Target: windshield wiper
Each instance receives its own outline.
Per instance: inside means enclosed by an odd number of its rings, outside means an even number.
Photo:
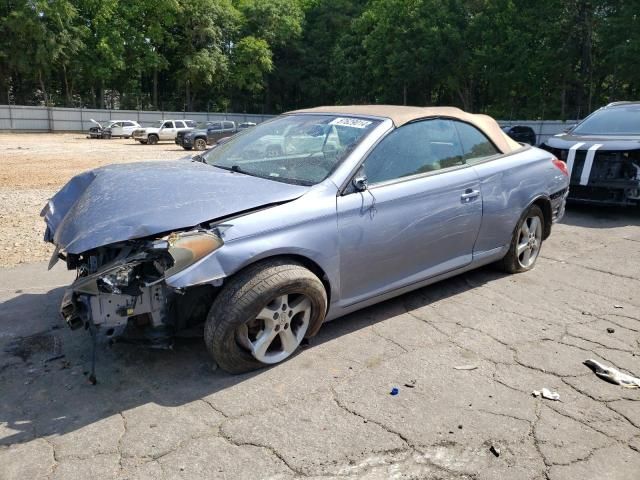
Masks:
[[[228,171],[230,171],[247,175],[252,176],[259,176],[255,174],[245,170],[240,167],[236,164],[232,165],[231,167],[223,166],[215,164],[209,164],[212,166]]]

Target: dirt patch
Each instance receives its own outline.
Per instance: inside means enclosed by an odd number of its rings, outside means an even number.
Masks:
[[[80,134],[0,134],[0,201],[2,205],[0,212],[0,267],[36,261],[48,260],[53,250],[52,245],[43,243],[44,223],[38,215],[48,199],[73,176],[79,173],[108,164],[181,158],[189,153],[172,143],[162,143],[153,146],[140,144],[127,139],[91,140]]]

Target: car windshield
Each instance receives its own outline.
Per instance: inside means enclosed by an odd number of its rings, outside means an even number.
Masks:
[[[617,107],[609,109],[604,109],[596,112],[590,116],[577,126],[571,133],[583,135],[640,135],[640,108],[636,107]]]
[[[299,114],[282,116],[246,130],[224,143],[212,149],[203,156],[203,161],[216,167],[283,182],[304,185],[313,185],[323,181],[343,159],[380,121],[370,119],[324,115]]]

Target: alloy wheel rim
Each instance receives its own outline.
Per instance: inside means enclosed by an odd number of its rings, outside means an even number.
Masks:
[[[535,262],[539,253],[542,240],[542,225],[539,216],[532,216],[526,218],[521,227],[519,234],[516,250],[518,261],[521,267],[528,268],[532,266]]]
[[[302,294],[289,293],[278,296],[261,309],[257,316],[241,325],[236,331],[236,340],[259,361],[266,364],[275,364],[289,357],[298,347],[304,338],[310,322],[312,308],[310,299]]]

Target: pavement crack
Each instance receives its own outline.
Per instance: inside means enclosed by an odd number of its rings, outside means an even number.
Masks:
[[[124,437],[127,432],[127,421],[125,416],[123,412],[119,412],[119,415],[122,420],[122,424],[123,428],[122,432],[118,439],[117,444],[117,452],[119,456],[119,460],[118,460],[120,471],[124,468],[122,463],[123,459],[122,444]]]
[[[615,277],[637,281],[640,280],[636,277],[630,276],[610,271],[602,269],[564,260],[560,260],[550,257],[540,255],[544,258],[556,262],[565,264],[570,265],[588,270],[610,275]]]
[[[59,464],[59,460],[57,456],[57,451],[56,453],[55,445],[51,442],[45,437],[43,435],[42,439],[51,449],[53,464],[51,465],[51,469],[49,473],[47,474],[47,478],[51,478],[51,477],[55,472]]]
[[[219,437],[231,444],[237,447],[249,446],[266,450],[268,452],[275,457],[288,469],[294,474],[300,477],[308,477],[307,473],[298,469],[289,463],[284,456],[273,447],[268,445],[261,444],[253,442],[239,442],[229,435],[224,430],[224,424],[219,427]]]
[[[209,401],[203,398],[199,399],[199,400],[203,402],[214,411],[222,416],[226,419],[231,418],[231,416],[225,413],[225,412],[220,409],[216,407]]]
[[[402,350],[407,354],[410,350],[390,337],[385,336],[378,331],[375,327],[375,325],[371,325],[371,331],[376,335],[384,340],[389,342],[396,346]]]
[[[332,398],[335,403],[338,407],[346,412],[359,418],[366,422],[370,422],[378,426],[387,432],[397,436],[408,448],[413,449],[414,447],[408,439],[403,435],[399,432],[391,429],[382,423],[368,418],[351,409],[345,405],[339,400],[338,395],[334,388],[332,386],[330,389],[332,393]]]

